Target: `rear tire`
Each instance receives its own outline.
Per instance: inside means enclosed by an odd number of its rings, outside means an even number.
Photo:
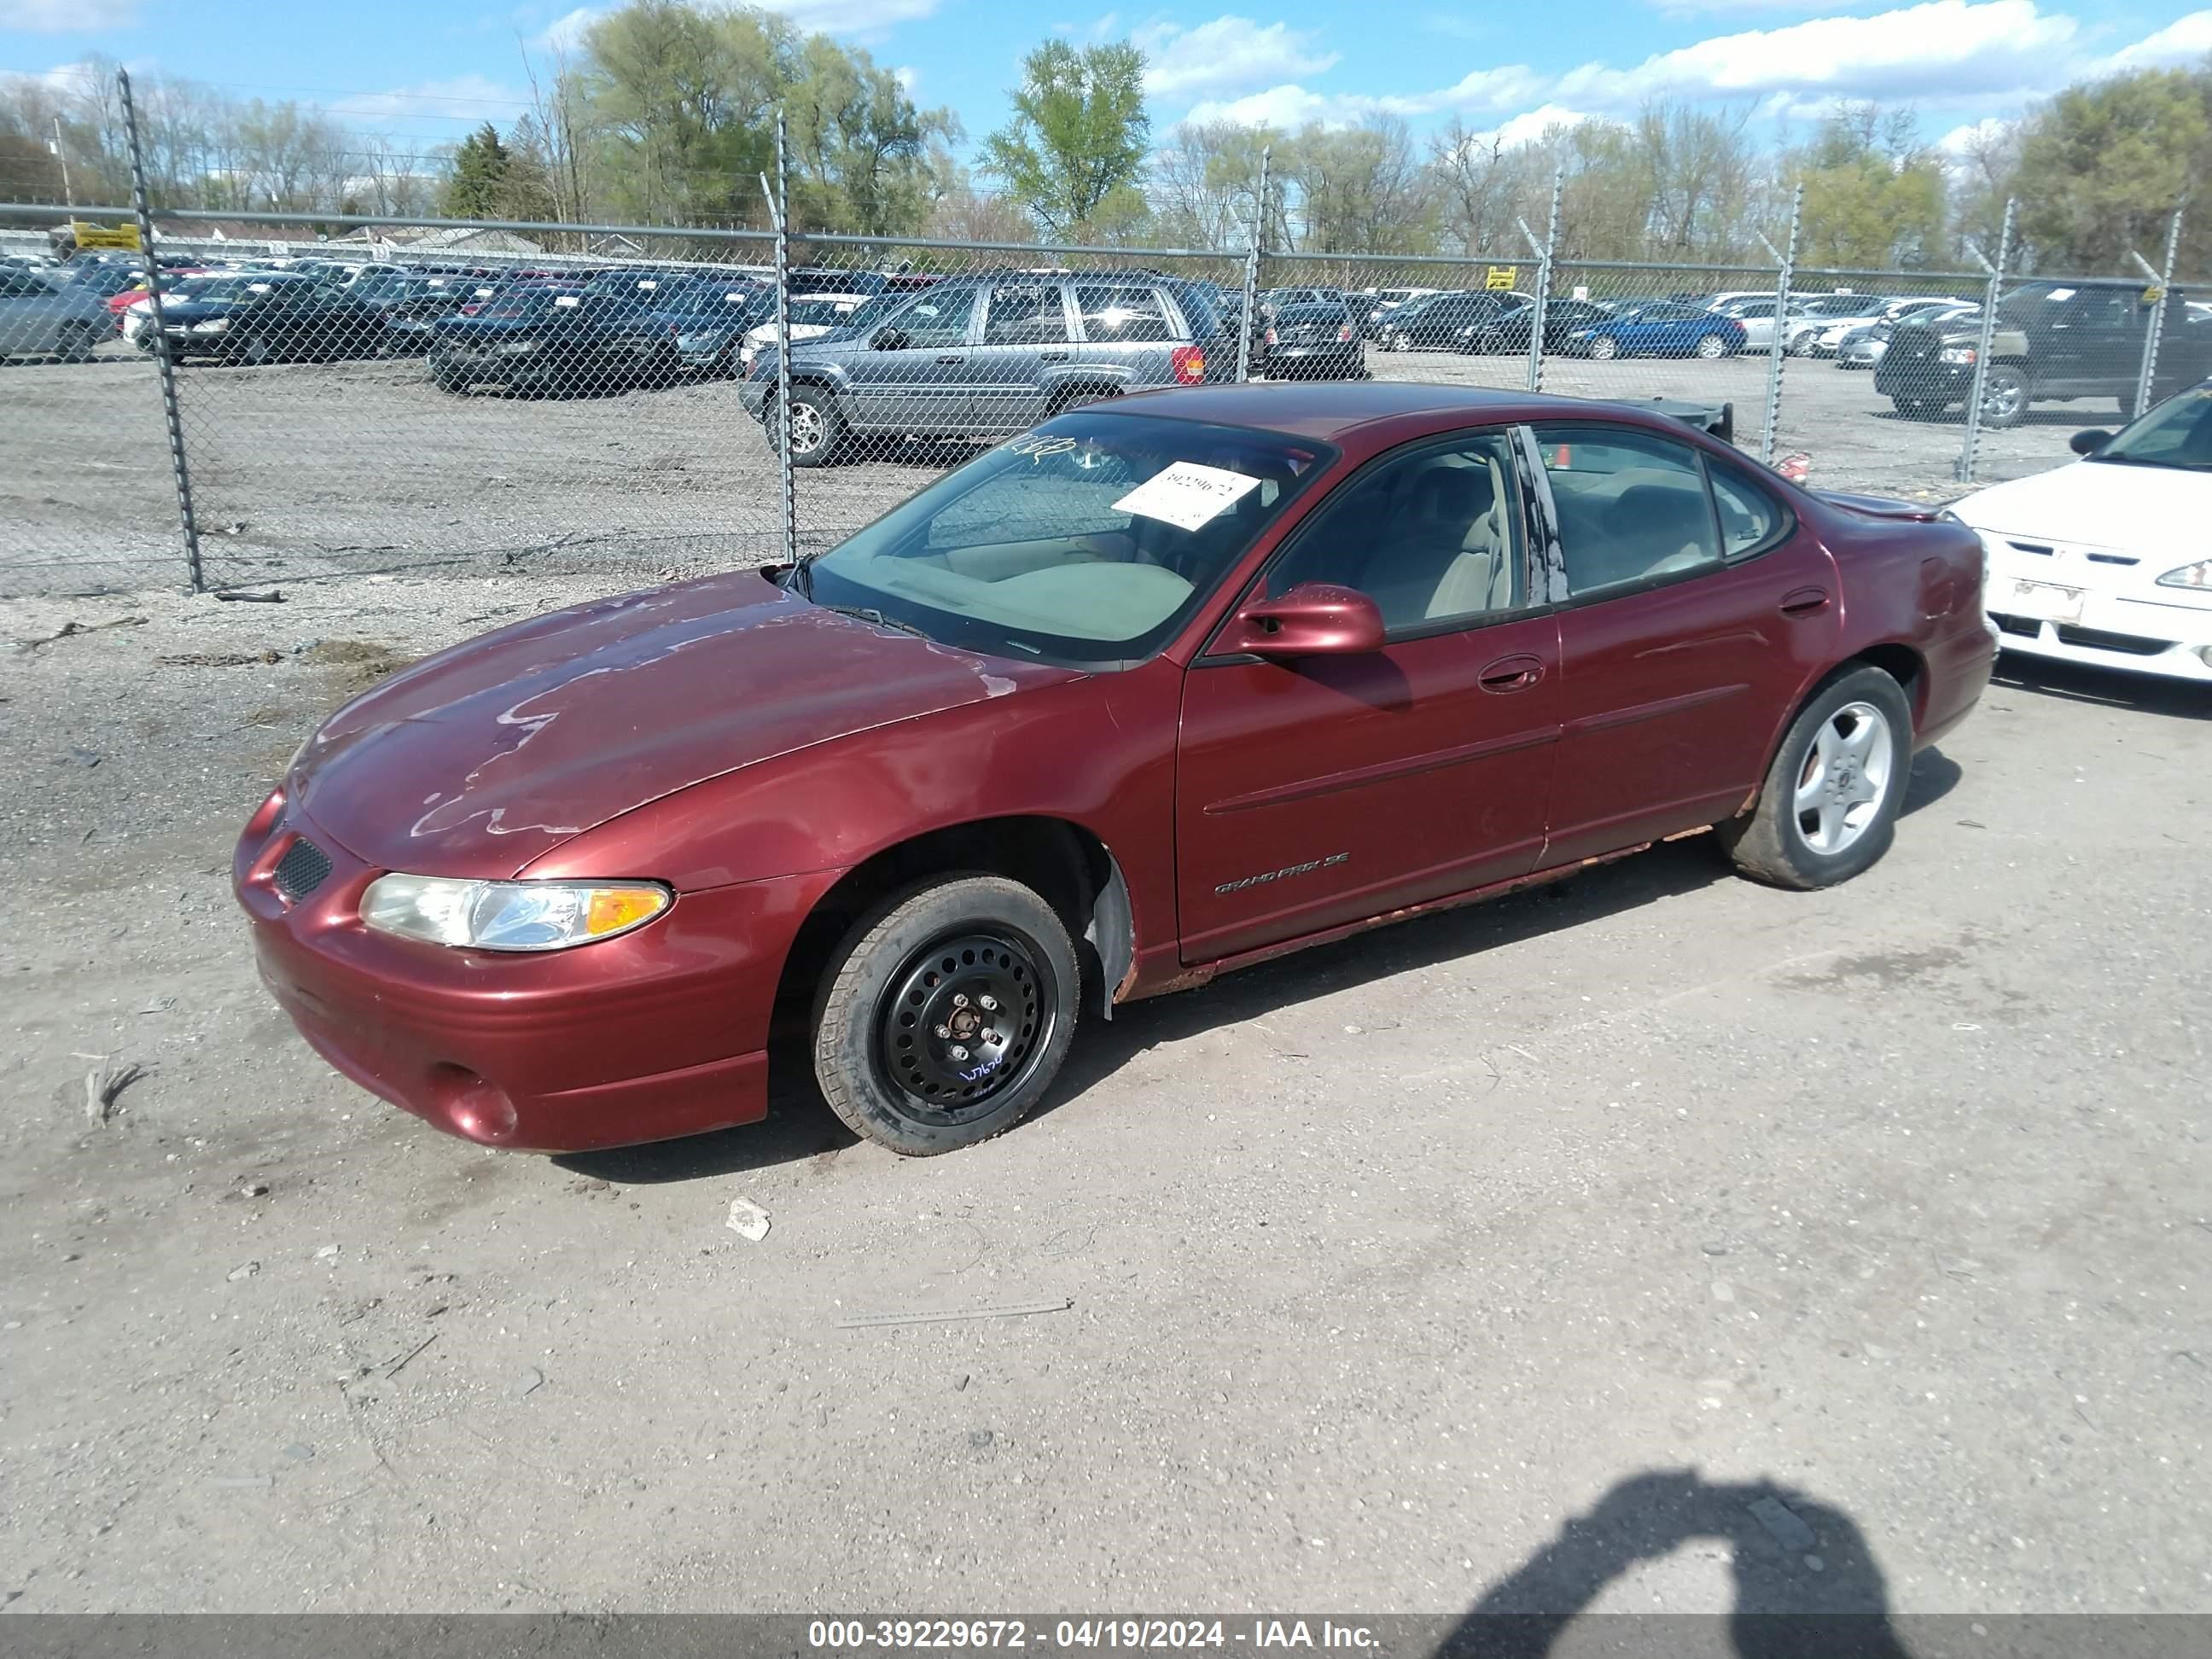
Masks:
[[[1716,334],[1700,336],[1693,346],[1694,356],[1701,360],[1714,361],[1729,354],[1730,348],[1728,342],[1722,337]]]
[[[105,336],[105,331],[88,325],[76,327],[57,341],[58,355],[64,362],[82,363],[93,361],[96,350]]]
[[[854,924],[834,954],[815,1001],[812,1024],[814,1073],[827,1103],[852,1130],[903,1156],[932,1156],[966,1147],[1009,1129],[1035,1106],[1052,1084],[1069,1050],[1077,1021],[1080,969],[1067,930],[1058,915],[1034,890],[1001,877],[969,872],[943,876],[889,897]]]
[[[1740,872],[1769,884],[1802,891],[1833,885],[1857,875],[1877,861],[1889,848],[1912,767],[1911,712],[1899,683],[1881,669],[1862,665],[1836,675],[1813,695],[1784,734],[1752,811],[1715,827],[1719,839]]]

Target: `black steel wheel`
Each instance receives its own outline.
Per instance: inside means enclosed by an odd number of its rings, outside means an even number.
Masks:
[[[969,1145],[1009,1128],[1037,1102],[1059,1071],[1073,1037],[1081,974],[1066,924],[1038,893],[995,875],[955,875],[895,895],[854,924],[830,964],[818,995],[815,1017],[814,1069],[826,1102],[852,1129],[905,1155],[931,1155]]]
[[[1015,929],[946,937],[910,953],[876,1010],[876,1057],[880,1081],[903,1097],[903,1113],[919,1121],[945,1127],[985,1109],[998,1093],[1017,1084],[1050,1036],[1054,1017],[1050,969],[1040,967],[1038,947]]]

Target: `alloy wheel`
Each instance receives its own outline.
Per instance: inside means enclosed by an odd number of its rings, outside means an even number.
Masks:
[[[1009,929],[948,936],[912,953],[892,976],[876,1011],[875,1055],[883,1079],[901,1100],[901,1113],[918,1122],[939,1126],[958,1124],[1021,1082],[1046,1049],[1054,1028],[1056,991],[1041,954],[1028,939]]]
[[[1719,336],[1709,334],[1700,337],[1696,343],[1695,354],[1698,358],[1710,361],[1719,358],[1725,352],[1725,344]]]
[[[1887,716],[1869,702],[1855,701],[1839,708],[1822,724],[1801,769],[1793,799],[1795,821],[1806,846],[1817,854],[1833,856],[1852,847],[1879,817],[1895,763],[1895,739]]]

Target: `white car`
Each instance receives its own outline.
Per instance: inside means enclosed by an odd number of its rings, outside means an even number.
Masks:
[[[2057,470],[1984,489],[1954,504],[1949,511],[1978,532],[1988,558],[1984,605],[2006,650],[2203,683],[2212,683],[2212,562],[2204,529],[2212,520],[2212,381],[2155,406],[2115,436],[2085,431],[2073,441],[2084,458]]]
[[[795,343],[826,335],[844,324],[855,311],[876,296],[855,294],[817,293],[791,300],[788,311],[792,339]],[[744,336],[739,354],[741,370],[749,370],[762,351],[775,343],[779,335],[775,321],[770,321],[754,327]]]

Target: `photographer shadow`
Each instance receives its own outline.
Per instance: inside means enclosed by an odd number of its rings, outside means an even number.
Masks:
[[[1845,1513],[1795,1488],[1768,1481],[1709,1482],[1694,1469],[1652,1470],[1619,1482],[1588,1512],[1567,1518],[1555,1539],[1478,1600],[1437,1651],[1439,1659],[1540,1659],[1553,1653],[1570,1624],[1595,1603],[1608,1585],[1639,1565],[1693,1541],[1717,1540],[1729,1546],[1735,1598],[1724,1632],[1740,1659],[1910,1659],[1891,1622],[1884,1579],[1860,1528]],[[1687,1615],[1612,1615],[1620,1626],[1676,1624],[1680,1637],[1711,1621]],[[1711,1653],[1718,1644],[1659,1642],[1648,1629],[1629,1638],[1637,1650]]]

